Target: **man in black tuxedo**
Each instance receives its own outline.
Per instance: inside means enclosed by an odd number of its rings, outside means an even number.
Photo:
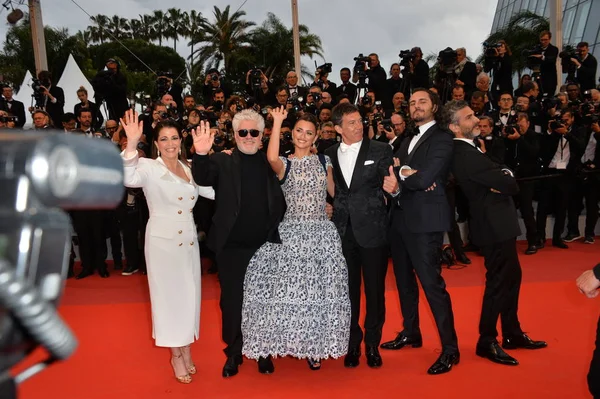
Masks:
[[[570,60],[577,66],[576,79],[579,84],[581,92],[584,92],[588,90],[595,89],[596,85],[596,73],[598,64],[596,59],[593,55],[589,53],[589,46],[587,42],[580,42],[577,46],[578,58]]]
[[[413,137],[405,139],[395,157],[400,159],[401,168],[386,178],[385,192],[397,196],[393,207],[390,234],[391,252],[405,329],[392,341],[382,344],[383,349],[400,349],[405,346],[422,347],[422,338],[419,325],[419,290],[416,278],[418,276],[433,314],[442,343],[442,354],[428,370],[428,374],[442,374],[450,371],[453,365],[458,364],[460,358],[451,302],[441,271],[441,254],[444,232],[450,231],[452,214],[445,191],[452,154],[452,135],[437,124],[440,114],[440,101],[438,96],[430,90],[421,88],[414,91],[409,101],[410,116],[418,130]]]
[[[92,81],[92,84],[95,91],[95,97],[96,103],[100,108],[104,100],[109,113],[108,118],[114,120],[119,120],[125,113],[129,107],[129,103],[127,98],[128,90],[127,79],[121,71],[121,64],[116,60],[111,58],[107,60],[104,70],[99,71]]]
[[[289,71],[286,76],[286,84],[285,86],[288,90],[289,95],[292,97],[295,95],[297,97],[302,97],[306,102],[306,97],[308,93],[308,89],[306,87],[298,86],[298,77],[295,71]]]
[[[22,128],[26,122],[26,118],[24,105],[22,102],[18,101],[13,98],[13,88],[7,85],[3,87],[1,106],[0,108],[8,112],[17,118],[15,125],[16,128]]]
[[[215,253],[221,288],[220,306],[222,314],[222,337],[227,346],[224,351],[227,357],[222,373],[223,377],[235,376],[238,372],[238,367],[242,362],[242,337],[241,326],[244,280],[247,267],[256,250],[267,241],[280,242],[277,228],[285,210],[285,203],[278,179],[267,162],[265,152],[259,151],[264,127],[264,119],[253,110],[247,109],[236,114],[232,121],[237,147],[231,155],[221,152],[208,157],[208,154],[213,145],[214,135],[210,133],[210,127],[207,121],[201,122],[201,132],[193,132],[195,153],[192,166],[193,176],[197,184],[204,186],[213,186],[216,191],[216,207],[212,225],[208,237],[207,246]],[[259,373],[269,374],[274,372],[274,367],[270,357],[259,359],[258,364]]]
[[[474,146],[473,138],[479,134],[478,120],[465,101],[453,101],[445,105],[445,112],[449,123],[448,127],[454,134],[454,153],[452,165],[452,173],[470,202],[470,226],[474,243],[479,246],[484,257],[487,273],[479,329],[480,336],[476,348],[476,354],[497,363],[508,365],[518,365],[518,361],[506,353],[497,342],[497,320],[501,318],[503,340],[502,345],[505,349],[539,349],[547,346],[546,342],[531,340],[521,329],[517,314],[519,293],[522,274],[516,248],[516,238],[520,233],[517,215],[512,196],[517,194],[519,190],[517,182],[512,171],[492,161]]]
[[[340,70],[340,76],[342,83],[338,86],[334,101],[338,102],[339,101],[338,97],[344,94],[348,96],[349,103],[354,103],[356,98],[357,92],[357,86],[350,82],[351,72],[349,68],[345,67]]]
[[[456,48],[457,58],[457,66],[455,67],[455,71],[457,78],[455,84],[462,86],[467,96],[477,89],[476,88],[477,71],[476,64],[470,61],[466,57],[466,48]]]
[[[382,360],[378,350],[385,318],[385,277],[387,269],[388,244],[387,240],[388,218],[382,187],[383,179],[392,163],[392,150],[390,145],[372,140],[363,139],[362,118],[357,107],[348,103],[342,103],[333,108],[332,121],[337,132],[342,138],[342,143],[336,144],[327,149],[325,153],[331,158],[334,172],[335,190],[333,221],[342,239],[342,250],[348,266],[349,286],[351,306],[351,324],[349,349],[343,363],[347,367],[358,367],[361,351],[360,346],[363,339],[363,332],[359,324],[361,289],[361,272],[363,277],[366,302],[365,332],[364,339],[368,367],[381,367]]]
[[[52,125],[60,129],[62,125],[62,117],[64,113],[64,108],[65,98],[63,89],[52,84],[52,74],[48,71],[39,71],[38,78],[41,84],[40,89],[42,89],[41,104],[35,104],[44,110],[49,114]],[[32,107],[29,112],[33,112]]]
[[[541,59],[540,71],[542,80],[541,95],[546,95],[550,97],[554,96],[557,84],[557,75],[556,62],[558,55],[558,48],[550,43],[551,38],[552,36],[550,31],[543,31],[540,35],[540,45],[542,49],[542,54],[532,55],[532,57],[536,57]]]

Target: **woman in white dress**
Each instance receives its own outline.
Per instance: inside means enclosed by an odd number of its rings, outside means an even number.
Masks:
[[[184,155],[180,131],[175,123],[167,121],[159,123],[156,128],[152,145],[155,159],[139,158],[137,149],[143,130],[143,122],[138,120],[138,113],[128,110],[121,122],[127,136],[127,147],[122,153],[124,165],[124,186],[143,189],[148,205],[150,214],[145,237],[145,254],[151,303],[153,335],[157,346],[170,348],[172,353],[171,362],[177,381],[184,383],[191,383],[191,375],[196,373],[189,346],[199,336],[200,306],[201,297],[200,284],[200,255],[193,215],[193,208],[199,195],[214,200],[214,189],[195,185],[191,172]]]

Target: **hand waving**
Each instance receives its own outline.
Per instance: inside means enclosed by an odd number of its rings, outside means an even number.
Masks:
[[[269,111],[271,115],[273,118],[274,125],[277,124],[281,125],[286,118],[287,118],[288,112],[285,108],[286,107],[282,106],[278,108],[273,108],[273,109]]]
[[[138,121],[139,114],[133,110],[130,109],[125,112],[124,118],[120,118],[121,125],[125,131],[127,138],[128,143],[133,143],[134,147],[140,141],[143,131],[143,121]]]
[[[214,133],[211,133],[210,128],[210,123],[207,121],[201,121],[197,128],[192,130],[193,142],[195,153],[199,155],[207,155],[211,149],[213,145],[214,139]]]

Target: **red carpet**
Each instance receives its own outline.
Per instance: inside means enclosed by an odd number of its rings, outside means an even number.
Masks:
[[[592,246],[574,242],[567,251],[548,247],[533,256],[521,256],[524,277],[522,286],[519,315],[523,327],[533,338],[546,340],[550,347],[537,351],[509,351],[521,364],[516,367],[497,365],[474,355],[484,278],[483,258],[470,253],[474,264],[459,270],[443,270],[452,299],[462,361],[448,375],[430,376],[425,372],[438,356],[440,345],[431,314],[422,295],[421,300],[423,348],[402,350],[394,352],[382,351],[384,366],[379,370],[368,369],[364,356],[358,369],[345,369],[341,360],[325,361],[320,371],[310,371],[304,361],[288,358],[275,360],[276,373],[268,376],[258,374],[255,362],[245,360],[237,377],[225,380],[220,375],[225,358],[222,352],[218,303],[218,284],[215,275],[203,275],[203,295],[200,339],[192,348],[198,371],[191,385],[180,384],[174,378],[169,362],[169,350],[154,347],[151,337],[150,312],[145,276],[122,277],[113,272],[109,280],[93,276],[80,281],[69,280],[60,312],[79,338],[80,346],[74,356],[65,362],[54,366],[25,382],[20,390],[20,398],[102,399],[111,398],[200,398],[204,399],[249,398],[435,398],[589,398],[586,385],[586,376],[594,341],[599,301],[586,299],[573,284],[578,275],[600,261],[600,242]],[[387,319],[384,329],[384,340],[391,339],[402,326],[393,273],[390,267],[387,283]],[[43,356],[39,350],[26,364]]]

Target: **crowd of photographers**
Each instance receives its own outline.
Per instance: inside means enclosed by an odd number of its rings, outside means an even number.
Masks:
[[[329,79],[333,72],[332,64],[327,63],[317,67],[313,82],[302,87],[294,70],[287,73],[284,84],[276,86],[258,67],[247,71],[245,93],[233,93],[226,79],[215,69],[207,70],[203,86],[201,105],[193,95],[183,95],[183,88],[167,73],[157,76],[155,100],[146,95],[143,114],[145,139],[137,146],[141,156],[152,156],[153,128],[161,121],[169,119],[179,123],[188,154],[193,152],[191,130],[203,120],[209,120],[215,136],[213,151],[218,152],[235,147],[231,121],[236,112],[252,107],[266,119],[262,149],[266,150],[272,125],[269,108],[284,106],[289,112],[282,128],[281,156],[288,156],[294,152],[290,131],[296,119],[304,113],[313,113],[319,119],[319,139],[312,151],[322,153],[340,139],[330,120],[333,105],[344,102],[357,104],[362,114],[365,138],[389,143],[395,153],[405,138],[412,135],[413,127],[407,112],[407,99],[415,88],[426,87],[435,90],[443,101],[467,99],[479,120],[481,133],[476,139],[476,145],[492,159],[513,169],[519,179],[520,192],[516,199],[526,228],[528,246],[525,254],[534,254],[545,245],[546,220],[549,213],[555,216],[551,245],[567,249],[567,243],[583,238],[585,243],[593,243],[600,190],[600,174],[594,172],[600,159],[599,138],[600,92],[595,89],[597,63],[585,42],[579,43],[575,51],[560,51],[551,44],[551,33],[541,33],[539,45],[523,53],[532,74],[522,76],[515,91],[513,85],[512,54],[507,42],[486,43],[482,66],[469,61],[464,48],[447,48],[439,52],[437,68],[432,75],[419,47],[399,52],[400,61],[390,66],[388,76],[376,53],[356,56],[353,66],[339,69],[339,84]],[[127,108],[127,83],[116,60],[109,58],[104,69],[92,80],[96,102],[90,101],[84,88],[66,95],[77,95],[80,101],[71,113],[63,111],[65,94],[61,88],[53,85],[51,74],[43,70],[34,82],[34,107],[28,108],[33,116],[34,129],[58,128],[65,131],[113,140],[120,149],[126,147],[126,137],[118,121]],[[97,270],[102,277],[108,276],[106,238],[111,237],[112,256],[117,270],[122,266],[120,247],[124,247],[127,264],[123,274],[128,275],[144,269],[142,239],[147,218],[145,201],[140,191],[129,189],[117,211],[80,211],[72,213],[83,267],[79,278],[85,277]],[[21,128],[25,125],[25,106],[12,98],[12,88],[5,86],[0,104],[0,127]],[[471,263],[464,252],[477,249],[470,244],[463,246],[457,223],[449,234],[452,251],[444,251],[445,263]],[[451,178],[447,188],[449,199],[456,208],[459,223],[468,220],[468,204],[460,189]],[[211,201],[199,201],[194,212],[200,232],[208,233],[212,211]],[[557,93],[556,59],[561,58],[562,71],[568,77]],[[586,202],[586,221],[583,233],[579,231],[579,217]],[[100,107],[105,107],[108,118],[105,122]]]

